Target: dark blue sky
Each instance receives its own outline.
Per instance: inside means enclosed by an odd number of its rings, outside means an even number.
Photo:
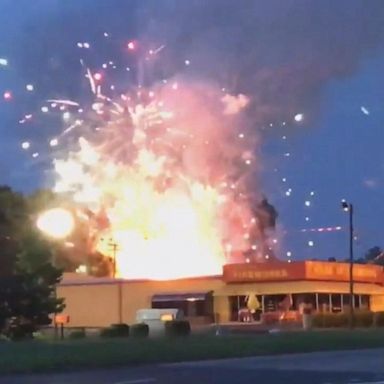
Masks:
[[[267,166],[264,177],[266,188],[274,203],[278,206],[286,235],[286,247],[298,250],[294,253],[303,257],[345,257],[347,253],[347,231],[327,233],[298,233],[297,229],[347,225],[347,216],[340,209],[340,200],[344,198],[354,203],[357,236],[356,251],[359,256],[374,244],[383,245],[383,231],[382,219],[383,211],[383,188],[384,154],[382,149],[384,120],[383,102],[384,98],[384,79],[381,73],[384,66],[384,53],[375,59],[366,60],[352,77],[330,82],[323,90],[322,101],[318,118],[309,124],[302,123],[299,131],[283,140],[275,137],[264,144],[265,157],[276,164],[278,171]],[[361,110],[362,105],[371,113],[366,116]],[[289,188],[293,188],[291,196],[287,197],[285,193]],[[316,244],[308,248],[307,243],[312,240]],[[308,207],[304,204],[307,200],[312,204]],[[290,151],[291,157],[283,156]],[[315,192],[314,197],[310,196],[311,191]],[[288,181],[282,182],[284,176]],[[276,162],[276,155],[280,160]],[[305,217],[311,219],[306,222]]]
[[[54,130],[49,122],[38,119],[29,127],[18,125],[19,117],[39,109],[41,101],[48,97],[82,98],[87,86],[79,83],[80,74],[78,41],[89,41],[93,48],[86,53],[89,62],[99,65],[106,56],[113,56],[120,64],[129,65],[122,56],[123,43],[132,38],[168,45],[161,62],[152,76],[173,76],[179,72],[186,58],[191,59],[193,76],[212,81],[233,91],[247,93],[252,99],[250,117],[262,136],[262,188],[280,213],[281,255],[291,250],[294,258],[319,257],[345,258],[347,254],[347,234],[345,230],[330,233],[302,232],[301,229],[345,225],[348,219],[340,209],[340,198],[350,199],[356,206],[357,253],[361,254],[372,245],[383,245],[383,176],[384,80],[382,72],[384,65],[384,5],[381,1],[343,0],[230,1],[122,0],[35,0],[2,1],[0,5],[0,23],[2,30],[0,57],[8,59],[9,66],[0,68],[0,91],[12,90],[13,100],[0,102],[0,183],[9,184],[19,190],[30,191],[47,183],[49,164],[42,159],[34,160],[20,149],[20,142],[26,137],[42,142]],[[103,31],[111,33],[113,44],[103,45]],[[303,112],[304,120],[297,124],[292,117]],[[34,84],[35,92],[26,92],[25,85]],[[362,105],[369,113],[363,114]],[[290,196],[285,195],[292,188]]]

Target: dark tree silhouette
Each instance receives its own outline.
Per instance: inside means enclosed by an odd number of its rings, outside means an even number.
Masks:
[[[50,314],[60,312],[63,308],[63,301],[55,297],[55,287],[61,278],[63,272],[52,265],[53,251],[50,245],[35,228],[34,219],[29,210],[27,200],[20,194],[13,191],[8,187],[0,187],[0,299],[0,332],[14,339],[29,336],[40,326],[49,324],[51,321]]]
[[[375,246],[371,248],[365,253],[364,258],[366,263],[378,264],[379,265],[384,265],[384,252],[382,248],[378,246]]]
[[[276,259],[272,246],[271,246],[268,241],[271,231],[275,230],[278,213],[274,206],[270,204],[266,197],[263,197],[261,201],[257,202],[252,202],[253,208],[253,214],[256,220],[256,224],[252,231],[251,230],[250,244],[257,244],[257,250],[251,248],[244,253],[244,256],[249,259],[255,261],[263,261]]]

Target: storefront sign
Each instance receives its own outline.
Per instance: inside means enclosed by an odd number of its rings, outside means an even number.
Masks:
[[[225,265],[223,269],[223,275],[224,281],[228,283],[233,282],[243,282],[266,281],[276,281],[299,280],[304,277],[304,265],[301,263],[291,263],[293,264],[285,263],[262,263],[258,264],[235,264]]]
[[[305,261],[306,269],[306,279],[313,280],[321,280],[344,281],[349,281],[350,267],[349,263],[325,262],[321,262]],[[364,265],[354,264],[353,269],[354,282],[384,283],[383,278],[383,271],[380,266],[370,265]]]
[[[308,261],[298,262],[286,263],[280,262],[245,264],[233,264],[225,265],[223,269],[223,275],[224,281],[228,283],[237,282],[278,281],[319,280],[328,281],[345,282],[349,281],[349,263],[347,263]],[[383,268],[379,266],[369,265],[361,265],[355,264],[353,270],[354,282],[363,282],[384,284],[384,275]]]

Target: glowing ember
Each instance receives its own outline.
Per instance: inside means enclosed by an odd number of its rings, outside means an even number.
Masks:
[[[9,91],[5,91],[3,95],[4,100],[11,100],[12,98],[12,93]]]
[[[51,147],[54,147],[58,145],[59,144],[58,139],[54,138],[56,139],[51,139],[49,144],[50,144]]]
[[[303,121],[304,117],[305,116],[301,113],[298,114],[297,113],[294,117],[294,119],[296,122],[300,122]]]
[[[26,141],[21,144],[22,149],[26,149],[25,150],[30,148],[30,142]]]
[[[96,81],[98,81],[102,80],[102,74],[100,73],[95,73],[93,76]]]

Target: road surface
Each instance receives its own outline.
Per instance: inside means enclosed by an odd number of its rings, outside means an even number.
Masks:
[[[144,384],[148,383],[157,384],[171,384],[175,383],[188,384],[234,384],[250,383],[281,384],[384,384],[384,349],[341,352],[327,352],[266,357],[257,357],[233,359],[199,362],[191,362],[133,368],[122,368],[110,370],[98,370],[60,374],[14,376],[0,377],[0,384]]]

